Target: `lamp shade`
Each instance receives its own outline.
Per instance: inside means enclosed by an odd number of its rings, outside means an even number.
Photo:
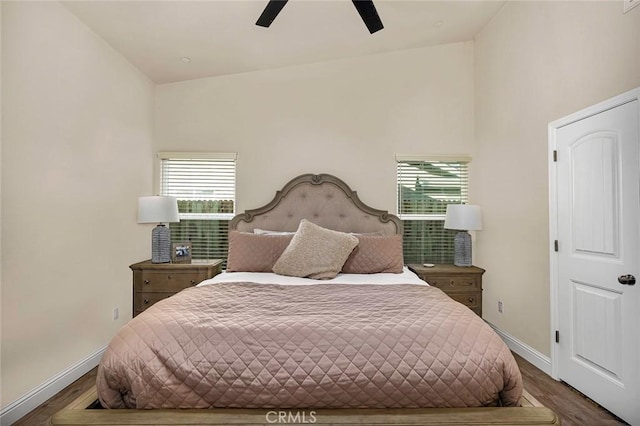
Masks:
[[[444,229],[465,230],[482,230],[482,215],[480,206],[475,205],[457,204],[448,204],[446,212],[446,217],[444,225]]]
[[[179,222],[179,217],[177,200],[175,197],[161,196],[147,196],[138,198],[138,223],[162,223]]]

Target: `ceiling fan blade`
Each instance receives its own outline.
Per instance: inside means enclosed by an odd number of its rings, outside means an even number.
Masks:
[[[373,1],[369,0],[353,0],[353,3],[369,31],[372,34],[384,28],[380,18],[373,3]]]
[[[270,0],[256,23],[256,25],[265,27],[269,27],[273,21],[275,19],[287,2],[289,0]]]

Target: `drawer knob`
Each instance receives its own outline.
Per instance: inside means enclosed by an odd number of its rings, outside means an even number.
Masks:
[[[196,284],[196,281],[194,280],[190,280],[191,284],[194,285]]]
[[[454,286],[454,282],[455,283],[453,279],[451,279],[449,283],[451,286]]]
[[[145,283],[143,284],[149,284],[149,280],[147,279],[146,278],[143,282]]]
[[[149,304],[149,299],[144,299],[143,303],[145,304]]]
[[[172,279],[172,276],[170,275],[168,275],[168,279]]]
[[[469,297],[468,300],[469,303],[473,303],[474,301],[474,297]]]

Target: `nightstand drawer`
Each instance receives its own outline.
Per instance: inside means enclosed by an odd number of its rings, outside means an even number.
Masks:
[[[465,305],[470,308],[476,308],[480,306],[480,299],[477,293],[449,293],[449,297]]]
[[[421,276],[419,277],[432,286],[451,291],[461,291],[476,290],[480,288],[480,281],[474,276],[467,277],[461,276]]]
[[[152,293],[135,293],[134,298],[134,307],[135,311],[142,311],[161,300],[165,299],[174,295],[177,292],[156,292]]]
[[[469,267],[459,267],[454,265],[444,264],[439,264],[429,267],[419,264],[409,264],[409,268],[423,280],[432,286],[438,288],[455,300],[467,306],[477,314],[482,317],[482,277],[485,271],[484,269],[473,266]]]
[[[169,271],[171,272],[142,271],[138,280],[135,280],[134,285],[135,291],[140,292],[176,292],[188,287],[196,285],[204,279],[200,273],[195,272],[179,272]]]
[[[195,260],[191,263],[169,263],[155,264],[148,260],[130,265],[130,268],[133,272],[133,316],[136,316],[150,306],[159,301],[175,294],[186,288],[192,287],[207,279],[211,278],[221,272],[223,260],[215,259]]]

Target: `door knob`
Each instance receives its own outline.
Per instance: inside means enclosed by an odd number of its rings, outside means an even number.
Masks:
[[[635,285],[636,281],[635,277],[632,275],[628,274],[626,275],[622,275],[618,277],[618,281],[620,284],[627,285]]]

